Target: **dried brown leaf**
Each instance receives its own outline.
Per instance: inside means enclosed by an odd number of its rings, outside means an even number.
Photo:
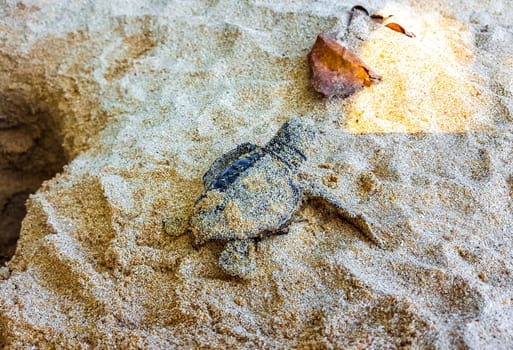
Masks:
[[[336,41],[336,35],[332,34],[320,33],[316,41],[308,55],[309,64],[312,74],[311,79],[311,83],[315,90],[329,98],[334,97],[347,97],[363,87],[371,85],[372,80],[378,80],[382,79],[355,54]]]
[[[349,20],[347,25],[348,29],[351,25],[352,20],[360,15],[358,12],[359,11],[363,12],[366,16],[369,16],[369,14],[368,10],[364,7],[360,5],[355,5],[350,9],[350,13]]]
[[[351,8],[350,12],[353,13],[356,11],[354,10],[359,10],[363,12],[368,16],[370,15],[367,9],[364,7],[360,5],[356,5]]]
[[[389,19],[390,18],[394,16],[392,15],[386,16],[386,17],[382,15],[378,14],[373,14],[369,16],[371,17],[370,18],[380,23],[382,23]]]
[[[400,25],[394,22],[390,22],[390,23],[385,24],[385,26],[393,30],[404,34],[409,37],[415,37],[415,34],[411,32],[407,31]]]

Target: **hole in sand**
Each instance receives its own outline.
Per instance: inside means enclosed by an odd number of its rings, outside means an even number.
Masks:
[[[49,113],[36,107],[38,102],[33,103],[17,92],[0,92],[0,119],[0,266],[4,265],[14,255],[16,244],[20,234],[21,224],[26,213],[25,202],[30,194],[35,192],[45,180],[52,178],[67,162],[67,157],[62,146],[62,137]]]

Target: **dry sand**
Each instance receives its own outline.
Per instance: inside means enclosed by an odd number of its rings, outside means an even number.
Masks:
[[[56,2],[37,0],[0,2],[0,201],[35,189],[40,181],[69,161],[63,170],[30,196],[15,256],[0,272],[0,342],[10,348],[322,348],[513,349],[513,85],[513,2],[506,0],[369,1],[363,5],[384,15],[393,14],[396,21],[417,35],[412,39],[381,26],[352,48],[384,79],[346,99],[323,99],[309,87],[306,56],[318,33],[345,29],[349,9],[356,3],[348,1],[136,1]],[[302,169],[302,176],[325,186],[331,195],[370,218],[385,234],[387,245],[382,250],[337,216],[333,208],[320,201],[306,201],[287,233],[259,242],[255,278],[243,281],[223,274],[217,260],[223,244],[212,242],[194,250],[187,236],[174,237],[163,232],[162,219],[170,219],[181,231],[203,186],[201,178],[214,159],[244,141],[264,145],[285,120],[298,115],[324,129],[322,146]],[[42,175],[34,178],[33,164]]]

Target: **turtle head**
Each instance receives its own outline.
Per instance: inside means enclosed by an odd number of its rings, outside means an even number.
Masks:
[[[301,165],[308,157],[315,147],[317,135],[313,126],[300,118],[292,118],[283,125],[265,147],[265,150],[275,155],[291,168],[295,168]]]

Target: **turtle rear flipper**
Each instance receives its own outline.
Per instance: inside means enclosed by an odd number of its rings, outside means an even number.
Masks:
[[[244,279],[248,279],[252,277],[256,269],[256,243],[254,239],[248,239],[244,240],[235,240],[227,242],[225,247],[220,256],[219,261],[220,265],[227,274]]]

